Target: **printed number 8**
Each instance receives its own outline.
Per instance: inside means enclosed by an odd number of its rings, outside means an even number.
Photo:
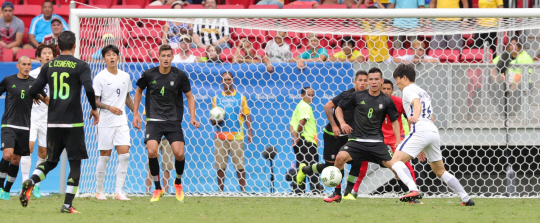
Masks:
[[[374,108],[370,108],[368,113],[367,117],[370,118],[372,117],[373,109]]]

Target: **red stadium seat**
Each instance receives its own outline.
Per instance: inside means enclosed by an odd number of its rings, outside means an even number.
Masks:
[[[251,42],[252,42],[253,46],[255,49],[259,49],[261,44],[261,43],[265,42],[265,38],[268,34],[268,32],[264,30],[248,29],[236,28],[232,34],[231,32],[231,38],[235,41],[239,40],[242,38],[246,38]]]
[[[317,9],[347,9],[347,6],[345,5],[340,4],[336,4],[326,5],[322,4],[318,6]]]
[[[254,5],[255,3],[255,1],[253,0],[225,0],[225,4],[228,5],[242,5],[244,9],[245,8],[248,8],[249,5]],[[218,8],[219,10],[219,5]]]
[[[70,10],[69,5],[55,5],[54,7],[53,5],[54,13],[60,16],[69,24],[69,16]]]
[[[41,14],[41,6],[39,5],[26,5],[23,7],[15,7],[14,12],[14,16],[16,16],[21,19],[24,23],[26,27],[30,27],[32,19],[37,16]]]
[[[137,5],[114,5],[110,8],[113,9],[141,9],[141,6]]]
[[[13,53],[12,49],[3,49],[3,62],[12,62],[13,60]]]
[[[483,61],[484,57],[484,49],[463,49],[461,54],[460,55],[460,61],[466,63],[475,63],[490,62],[492,58],[492,53],[493,53],[491,49],[489,50],[489,54],[486,59],[489,61]]]
[[[205,9],[204,5],[198,4],[189,4],[191,5],[184,6],[183,9]]]
[[[17,60],[21,57],[23,56],[27,56],[31,58],[31,59],[35,59],[35,51],[37,50],[33,49],[20,49],[17,53],[15,60]]]
[[[117,5],[118,1],[116,0],[89,0],[89,5],[104,5],[108,6],[105,8],[110,8],[114,5]]]
[[[121,50],[121,54],[126,58],[126,62],[151,62],[150,58],[148,54],[148,49],[152,49],[150,48],[126,48],[128,49],[123,49]]]
[[[206,55],[205,50],[206,49],[200,48],[195,48],[197,49],[193,48],[195,49],[191,49],[191,53],[196,56],[199,57],[204,57]]]
[[[22,43],[23,45],[29,42],[29,28],[25,28],[24,31]]]
[[[106,5],[77,5],[77,8],[84,9],[102,9],[111,8]]]
[[[221,9],[244,9],[246,8],[242,5],[218,5],[218,7],[216,8]]]
[[[414,54],[414,50],[412,49],[397,49],[399,50],[394,50],[392,55],[393,57],[397,57],[406,55],[410,55]]]
[[[23,0],[23,4],[28,5],[40,5],[46,0]],[[17,0],[13,1],[13,0],[10,2],[18,2]]]
[[[85,0],[56,0],[55,3],[56,1],[56,5],[69,5],[71,1],[75,1],[80,3],[84,3],[87,1]]]
[[[363,48],[360,50],[365,59],[368,60],[369,56],[369,49],[365,48]]]
[[[285,5],[284,4],[283,9],[311,9],[314,8],[310,5]]]
[[[144,7],[147,6],[150,2],[150,0],[122,0],[122,5],[139,5],[141,9],[142,8],[146,8]]]
[[[223,49],[220,56],[220,59],[225,62],[232,62],[233,60],[234,50],[236,49]]]
[[[250,9],[279,9],[279,6],[275,5],[251,5],[247,8]]]
[[[169,5],[149,5],[144,8],[146,9],[171,9],[171,6]]]
[[[439,59],[441,63],[442,62],[454,62],[458,61],[458,57],[460,53],[459,50],[445,49],[435,49],[430,51],[428,55]]]

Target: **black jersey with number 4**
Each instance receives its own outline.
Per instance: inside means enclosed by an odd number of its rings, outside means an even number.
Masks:
[[[6,125],[10,125],[15,128],[20,127],[25,127],[30,128],[30,124],[31,112],[33,100],[28,91],[35,80],[34,78],[30,76],[26,79],[20,79],[17,74],[5,77],[0,83],[0,96],[6,91],[5,110],[2,119],[2,127],[6,127]],[[45,92],[41,91],[41,95],[46,96]]]
[[[348,139],[355,139],[361,141],[373,141],[375,140],[383,142],[384,138],[382,130],[382,126],[387,114],[392,122],[396,121],[399,116],[395,105],[390,97],[381,92],[378,96],[373,96],[369,94],[368,90],[363,91],[358,91],[353,93],[348,97],[341,100],[338,106],[345,109],[354,107],[354,125],[351,126],[353,130]]]
[[[158,67],[157,67],[146,70],[136,84],[142,90],[147,89],[146,94],[145,104],[147,120],[179,121],[182,121],[183,115],[183,97],[182,93],[187,93],[191,91],[191,86],[187,75],[181,70],[173,66],[168,74],[161,74]]]
[[[73,124],[73,127],[83,126],[83,115],[81,101],[81,87],[85,86],[86,95],[90,104],[93,109],[97,109],[95,101],[95,96],[91,81],[91,70],[87,63],[70,55],[60,55],[44,65],[36,81],[29,91],[32,97],[36,98],[38,90],[42,90],[49,83],[50,97],[48,111],[48,124]]]
[[[341,100],[348,97],[350,95],[355,92],[355,88],[352,88],[345,91],[344,91],[335,97],[331,100],[336,108],[339,104]],[[349,125],[352,126],[354,122],[354,108],[352,107],[350,108],[346,108],[348,109],[343,108],[343,114],[345,122]],[[325,128],[327,131],[332,132],[332,126],[328,123]],[[341,127],[339,122],[334,114],[333,116],[336,123],[338,127]]]

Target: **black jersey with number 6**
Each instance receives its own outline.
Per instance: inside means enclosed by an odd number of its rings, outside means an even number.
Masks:
[[[154,67],[144,72],[140,79],[136,83],[139,88],[143,90],[147,88],[146,95],[145,104],[147,120],[164,121],[182,121],[183,115],[183,97],[182,93],[187,93],[191,91],[191,88],[189,80],[186,74],[181,70],[173,66],[168,74],[161,74],[158,67]]]
[[[354,107],[354,125],[351,126],[353,130],[348,139],[355,139],[359,141],[373,142],[378,141],[383,142],[384,138],[382,130],[382,126],[387,114],[392,122],[397,120],[399,116],[395,105],[390,97],[381,92],[378,96],[374,96],[370,95],[368,90],[364,91],[357,91],[349,95],[349,97],[342,99],[338,105],[343,109],[345,109]]]
[[[35,79],[30,76],[26,79],[20,79],[16,74],[9,76],[5,77],[0,83],[0,96],[6,91],[5,110],[2,119],[2,127],[6,127],[8,125],[15,128],[20,127],[30,128],[30,124],[31,112],[33,100],[29,93],[30,86],[34,83]],[[41,95],[46,96],[45,92],[41,91]]]
[[[42,90],[49,83],[50,94],[50,98],[48,110],[48,124],[73,124],[73,127],[83,126],[83,117],[81,101],[81,87],[85,86],[86,95],[90,104],[93,109],[97,109],[95,101],[95,95],[91,81],[91,70],[87,63],[70,55],[60,55],[44,65],[37,79],[29,91],[32,97],[36,98],[38,90]]]

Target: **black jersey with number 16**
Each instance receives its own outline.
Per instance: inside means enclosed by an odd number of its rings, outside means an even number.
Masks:
[[[36,81],[29,91],[32,97],[36,98],[36,92],[43,89],[49,83],[50,94],[50,98],[48,110],[48,124],[60,124],[73,125],[73,127],[83,127],[83,115],[81,103],[81,87],[84,86],[92,109],[97,109],[95,102],[95,96],[91,81],[91,70],[87,63],[70,55],[60,55],[46,64],[45,63]]]
[[[5,77],[0,83],[0,96],[6,91],[5,110],[2,119],[2,127],[12,127],[21,129],[26,128],[27,131],[30,127],[30,123],[32,104],[33,100],[28,91],[31,85],[34,83],[35,79],[30,76],[26,79],[20,79],[16,74],[9,76]],[[43,90],[40,94],[45,97],[47,96]]]

